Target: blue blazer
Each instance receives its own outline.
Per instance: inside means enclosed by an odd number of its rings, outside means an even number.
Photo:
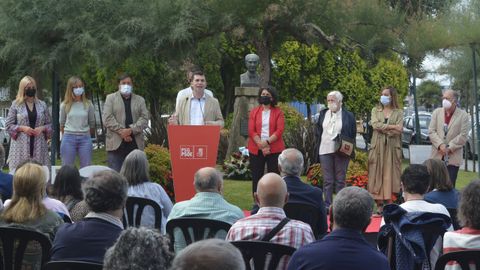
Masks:
[[[355,141],[356,137],[356,123],[355,118],[353,113],[349,111],[344,107],[342,107],[342,128],[340,134],[344,136],[348,137]],[[326,113],[329,109],[324,109],[319,113],[319,117],[317,122],[315,132],[316,138],[315,151],[314,160],[317,164],[319,161],[319,148],[321,143],[321,139],[323,131],[323,122],[325,118]],[[355,156],[355,152],[352,153],[352,158],[356,157]]]

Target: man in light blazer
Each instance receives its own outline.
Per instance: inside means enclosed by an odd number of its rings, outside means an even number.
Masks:
[[[205,76],[202,71],[195,71],[191,82],[192,94],[189,96],[184,96],[179,102],[176,113],[169,119],[169,124],[190,125],[216,125],[223,126],[224,122],[220,107],[218,100],[205,93],[206,84],[207,84]]]
[[[108,166],[116,171],[120,171],[122,165],[125,158],[132,150],[137,149],[144,150],[144,138],[143,131],[148,125],[149,117],[144,98],[138,95],[132,93],[133,87],[132,79],[128,74],[124,74],[118,77],[118,91],[107,96],[104,106],[103,118],[104,118],[106,130],[106,146]]]
[[[431,158],[441,159],[446,161],[450,179],[455,188],[455,185],[458,172],[463,156],[463,147],[467,140],[467,135],[469,127],[468,114],[457,106],[458,98],[458,93],[452,90],[446,90],[443,95],[442,100],[442,108],[437,108],[432,114],[432,118],[429,127],[429,136],[432,146]]]

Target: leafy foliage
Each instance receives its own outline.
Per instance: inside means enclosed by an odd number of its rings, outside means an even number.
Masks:
[[[420,104],[424,104],[427,109],[432,109],[436,107],[435,105],[440,103],[440,98],[442,94],[441,87],[441,85],[437,82],[430,80],[426,80],[421,83],[417,88],[417,93],[419,101]]]
[[[153,144],[149,144],[144,150],[147,156],[149,162],[150,168],[150,180],[161,185],[169,196],[173,203],[175,201],[175,197],[173,183],[173,178],[171,169],[170,156],[168,149],[158,145]]]

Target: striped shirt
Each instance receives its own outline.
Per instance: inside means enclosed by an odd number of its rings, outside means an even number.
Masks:
[[[261,207],[257,214],[241,219],[234,224],[229,231],[226,238],[228,241],[247,240],[260,240],[276,226],[286,217],[284,210],[282,208],[272,207]],[[298,249],[298,248],[315,240],[315,238],[311,229],[310,225],[296,220],[290,220],[269,242],[290,246]],[[283,258],[277,269],[286,269],[290,258]]]
[[[451,232],[446,232],[444,236],[443,243],[443,253],[466,250],[480,250],[480,230],[466,227],[459,230]],[[445,268],[449,270],[461,270],[460,265],[455,261],[450,261]],[[470,264],[470,269],[475,269],[474,264]]]

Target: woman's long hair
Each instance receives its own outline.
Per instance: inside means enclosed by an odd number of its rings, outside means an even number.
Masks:
[[[71,76],[73,77],[70,77],[67,83],[67,87],[65,91],[65,94],[63,102],[65,107],[65,112],[68,114],[74,101],[74,98],[73,87],[76,83],[80,81],[84,86],[85,88],[85,84],[82,79],[76,76]],[[89,100],[87,99],[85,91],[82,95],[82,101],[84,105],[85,109],[87,109],[88,108]]]
[[[28,163],[17,169],[13,178],[13,194],[11,202],[5,209],[1,216],[6,222],[23,223],[37,219],[46,214],[47,209],[45,207],[42,202],[43,196],[43,190],[45,189],[46,181],[42,167],[36,164]]]
[[[68,196],[72,196],[75,199],[79,200],[83,200],[83,194],[81,185],[82,181],[82,178],[79,173],[78,169],[72,165],[65,165],[60,168],[56,175],[55,180],[53,187],[53,196],[65,203],[64,199]]]
[[[32,83],[33,87],[36,89],[35,99],[37,99],[38,90],[37,88],[36,82],[33,77],[29,76],[25,76],[20,80],[17,95],[15,100],[17,104],[21,104],[24,102],[25,96],[25,87],[30,83]]]

